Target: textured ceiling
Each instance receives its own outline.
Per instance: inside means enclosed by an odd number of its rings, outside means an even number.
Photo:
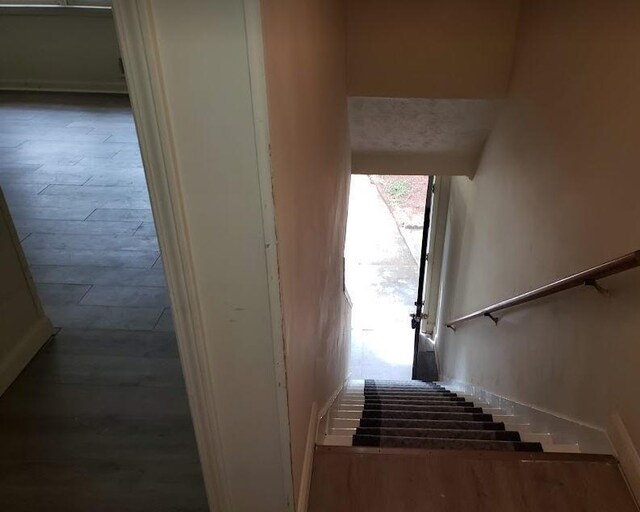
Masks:
[[[400,171],[408,165],[412,166],[419,165],[421,154],[428,169],[421,169],[426,172],[453,174],[473,174],[477,162],[486,139],[493,125],[501,101],[488,99],[431,99],[351,97],[349,103],[350,134],[352,153],[356,167],[362,156],[366,156],[367,165],[371,166],[372,155],[384,155],[385,166],[394,166],[393,162],[398,162],[398,169],[388,169],[389,172]],[[401,162],[404,155],[411,159],[411,164]]]

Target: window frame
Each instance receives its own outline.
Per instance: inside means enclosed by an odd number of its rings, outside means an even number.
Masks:
[[[5,9],[47,9],[70,8],[101,9],[112,9],[112,0],[0,0],[0,8]]]

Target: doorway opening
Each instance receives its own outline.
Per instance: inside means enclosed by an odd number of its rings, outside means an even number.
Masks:
[[[414,355],[414,331],[411,325],[411,313],[415,312],[416,292],[418,288],[420,261],[425,212],[425,202],[429,185],[429,176],[415,176],[353,175],[351,180],[345,254],[345,285],[353,305],[349,372],[352,379],[372,378],[398,380],[411,380]]]
[[[44,310],[56,332],[0,397],[0,434],[6,446],[17,446],[6,462],[38,475],[20,487],[0,481],[0,497],[13,496],[31,510],[65,509],[72,494],[79,509],[90,510],[97,501],[116,511],[132,506],[139,511],[168,511],[183,507],[205,511],[207,502],[173,325],[169,298],[132,111],[127,95],[5,91],[0,94],[0,189],[8,204],[8,212],[15,240],[11,250],[24,253],[24,262]],[[46,484],[62,474],[66,488]],[[15,313],[0,308],[0,325]],[[144,481],[130,483],[131,474],[145,474]],[[20,337],[13,337],[4,345],[20,343]],[[154,487],[154,499],[149,499],[148,486]],[[72,478],[80,467],[83,479]],[[92,454],[88,465],[86,453]]]

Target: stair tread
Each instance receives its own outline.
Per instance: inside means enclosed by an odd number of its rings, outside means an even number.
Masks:
[[[366,446],[381,448],[405,448],[543,452],[543,444],[536,439],[524,440],[517,430],[505,430],[505,424],[495,418],[510,418],[504,415],[494,416],[474,402],[439,385],[421,382],[366,380],[362,383],[348,386],[331,410],[329,428],[324,442],[343,445]],[[490,409],[497,414],[503,412],[498,409]]]

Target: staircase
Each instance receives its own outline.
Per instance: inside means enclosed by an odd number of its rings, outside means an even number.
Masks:
[[[614,456],[579,453],[577,444],[555,444],[551,433],[531,433],[530,425],[518,418],[461,393],[454,392],[439,384],[414,381],[358,380],[347,384],[322,419],[316,440],[308,512],[466,512],[480,510],[543,512],[562,509],[571,512],[639,512]]]
[[[558,451],[577,452],[577,445],[555,445],[552,441],[550,434],[534,434],[527,432],[528,426],[496,409],[475,402],[472,397],[466,397],[450,391],[438,384],[413,381],[351,380],[323,419],[317,444],[327,446],[364,446],[368,447],[507,451],[528,452]]]

